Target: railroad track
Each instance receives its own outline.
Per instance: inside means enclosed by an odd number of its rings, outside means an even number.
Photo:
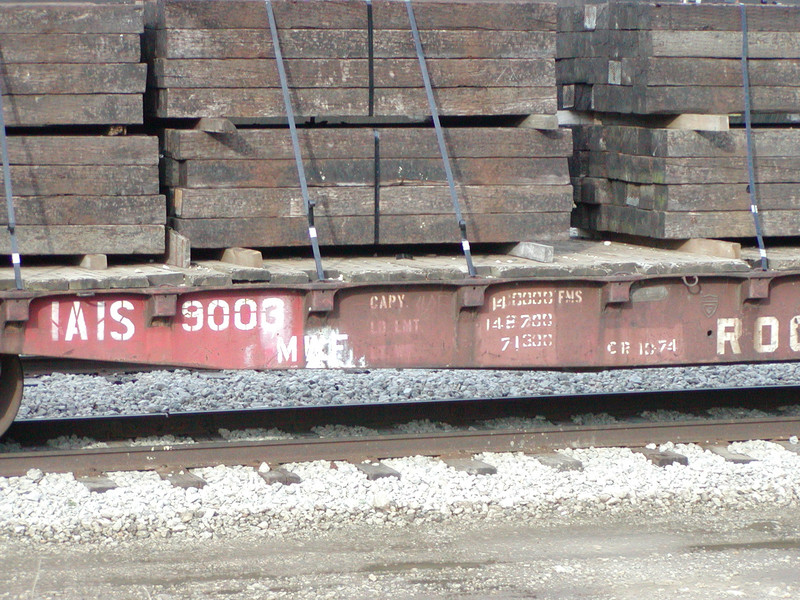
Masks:
[[[700,444],[710,446],[752,439],[785,440],[800,433],[800,416],[774,415],[754,418],[687,420],[658,422],[632,418],[640,411],[667,408],[693,414],[721,406],[770,409],[798,398],[797,387],[767,387],[730,390],[705,390],[546,397],[290,408],[208,413],[20,421],[10,429],[6,438],[23,442],[21,449],[0,453],[0,476],[21,475],[34,468],[47,472],[71,472],[84,475],[123,470],[156,470],[167,472],[214,465],[272,465],[319,460],[360,462],[414,455],[467,456],[482,452],[551,452],[559,448],[624,446],[634,448],[667,442]],[[232,429],[250,428],[279,429],[289,434],[286,439],[250,441],[219,440],[218,429]],[[89,436],[103,442],[108,447],[73,449],[41,448],[44,440],[64,435]],[[375,434],[331,438],[314,435],[313,428],[333,424],[375,428]],[[420,419],[446,422],[455,428],[417,433],[398,433],[394,425]],[[602,411],[627,420],[605,424],[578,425],[569,420],[571,415]],[[543,416],[548,422],[532,421],[523,427],[497,429],[485,424],[499,417],[528,417]],[[166,434],[191,437],[192,443],[157,442],[149,445],[132,445],[123,439]],[[649,452],[651,459],[669,460]]]

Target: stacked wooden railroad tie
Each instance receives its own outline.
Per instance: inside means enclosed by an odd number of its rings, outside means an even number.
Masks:
[[[146,83],[146,65],[141,63],[140,37],[144,30],[142,5],[118,2],[5,2],[0,5],[0,58],[3,70],[4,115],[7,127],[66,125],[117,125],[140,124],[143,119],[142,101]]]
[[[431,115],[405,3],[386,0],[367,3],[362,0],[276,0],[273,4],[293,108],[305,127],[300,130],[300,145],[315,212],[315,224],[322,246],[458,242],[460,234],[434,130],[424,119]],[[229,118],[241,128],[214,134],[195,130],[167,130],[163,142],[165,183],[169,191],[173,227],[195,248],[304,246],[309,243],[308,224],[287,129],[273,127],[286,116],[264,1],[258,0],[159,0],[155,27],[146,34],[153,67],[153,112],[160,118]],[[432,0],[413,4],[439,112],[458,121],[444,132],[470,242],[507,242],[530,238],[559,239],[568,236],[571,193],[567,162],[571,149],[571,132],[525,128],[480,126],[485,116],[535,115],[534,126],[556,128],[555,44],[556,10],[554,3],[525,0],[493,0],[486,2]],[[311,117],[337,115],[335,124],[316,128]]]
[[[607,4],[560,8],[559,17],[557,76],[561,86],[560,108],[617,113],[653,114],[735,114],[743,111],[742,72],[742,23],[739,5],[729,4],[685,4],[637,2],[611,2]],[[753,112],[800,112],[800,11],[797,6],[756,5],[747,7],[750,89]]]
[[[615,126],[588,126],[575,130],[575,153],[572,172],[578,177],[575,224],[581,228],[665,239],[682,239],[702,237],[753,237],[755,233],[748,183],[746,135],[744,130],[714,131],[694,131]],[[753,134],[758,179],[757,194],[761,221],[765,236],[796,235],[800,230],[800,129],[758,129]]]
[[[425,116],[429,111],[405,5],[392,0],[372,1],[372,19],[368,18],[368,3],[363,0],[280,0],[273,3],[280,40],[297,117]],[[556,12],[554,3],[511,0],[492,0],[487,2],[435,1],[414,3],[417,20],[440,110],[442,115],[556,114],[555,64]],[[262,0],[160,0],[154,29],[148,31],[148,52],[153,62],[153,113],[160,118],[224,117],[229,118],[279,118],[285,115],[265,6]]]
[[[156,136],[124,135],[127,126],[142,124],[147,65],[141,63],[140,37],[144,29],[142,4],[132,2],[25,2],[0,4],[0,44],[4,116],[8,131],[9,160],[20,253],[25,255],[128,254],[159,254],[165,251],[166,200],[159,192],[158,143]],[[0,245],[0,253],[11,253],[11,239],[5,234]],[[2,210],[1,222],[8,224],[6,212]]]
[[[315,220],[321,243],[330,245],[449,243],[457,239],[458,231],[434,133],[431,128],[325,128],[300,130],[300,142],[305,155],[310,197],[317,203]],[[307,245],[307,224],[288,133],[282,129],[244,129],[226,134],[212,134],[191,130],[168,130],[165,135],[166,175],[170,189],[174,229],[189,238],[194,248],[217,248],[233,245],[256,247]],[[540,239],[562,239],[568,234],[572,195],[566,160],[571,151],[571,134],[566,130],[544,132],[521,128],[461,128],[445,129],[463,210],[473,242],[508,242],[533,237]],[[374,133],[379,137],[379,155],[375,157]]]
[[[663,239],[684,239],[698,237],[751,237],[757,234],[751,203],[745,130],[728,130],[729,117],[745,111],[745,91],[742,67],[743,37],[739,5],[612,2],[608,4],[561,8],[559,12],[559,58],[557,62],[561,107],[588,112],[601,126],[574,127],[575,151],[571,166],[577,201],[572,224],[585,229]],[[748,90],[757,120],[800,110],[800,6],[755,5],[747,7],[750,84]],[[758,217],[765,236],[794,236],[800,231],[797,131],[790,129],[757,128],[753,130]]]

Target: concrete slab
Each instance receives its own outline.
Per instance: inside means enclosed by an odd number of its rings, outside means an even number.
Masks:
[[[259,476],[269,485],[276,484],[288,485],[301,483],[301,479],[298,475],[283,468],[279,467],[268,471],[258,471]]]
[[[706,447],[706,449],[715,454],[724,458],[728,462],[736,464],[748,464],[757,460],[747,455],[730,451],[727,446],[719,446],[715,445]]]
[[[206,481],[200,477],[184,469],[177,471],[159,472],[159,476],[164,480],[168,481],[172,486],[184,489],[194,488],[199,489],[205,487]]]
[[[364,462],[362,463],[354,463],[354,466],[360,471],[366,475],[367,479],[371,481],[383,478],[392,477],[399,479],[402,477],[399,472],[384,464],[379,462]]]
[[[453,469],[473,475],[492,475],[497,473],[497,468],[485,462],[472,458],[464,458],[456,457],[454,458],[442,458],[443,462]]]
[[[549,453],[535,454],[532,456],[545,466],[546,466],[560,472],[573,471],[583,471],[583,466],[582,461],[558,452]]]
[[[673,464],[687,465],[690,463],[687,456],[671,451],[660,451],[656,449],[640,448],[632,448],[633,452],[644,455],[650,462],[659,467],[664,467]]]
[[[78,477],[77,481],[82,484],[92,493],[104,493],[110,490],[116,489],[118,487],[116,483],[108,477],[102,476],[88,476],[84,477]]]
[[[788,451],[792,452],[796,454],[800,454],[800,444],[796,443],[792,444],[791,442],[786,441],[784,442],[778,442],[779,446],[780,445]]]

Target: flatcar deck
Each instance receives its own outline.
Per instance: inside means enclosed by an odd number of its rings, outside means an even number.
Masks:
[[[545,263],[500,253],[474,255],[477,276],[488,279],[601,277],[618,274],[700,274],[749,272],[757,260],[757,251],[744,248],[741,259],[729,259],[622,243],[573,239],[554,243],[554,262]],[[243,283],[254,283],[276,286],[311,283],[315,276],[314,261],[309,258],[264,259],[262,268],[246,267],[216,260],[198,260],[186,269],[152,262],[113,266],[100,271],[64,265],[26,266],[23,270],[26,291],[39,293],[87,290],[132,289],[171,286],[204,287],[223,287]],[[462,255],[404,255],[400,257],[393,254],[386,256],[360,257],[344,256],[323,258],[323,265],[329,280],[350,283],[373,283],[388,284],[419,281],[455,281],[468,276]],[[800,247],[771,249],[771,266],[778,270],[800,269]],[[14,274],[10,267],[0,269],[0,290],[14,290]]]
[[[477,277],[468,278],[462,256],[325,258],[326,281],[313,281],[314,261],[300,258],[264,261],[263,268],[241,267],[218,261],[199,261],[186,270],[153,263],[118,266],[103,270],[35,266],[23,269],[26,290],[0,292],[1,352],[200,367],[281,369],[288,368],[418,367],[469,368],[584,368],[798,359],[800,351],[800,248],[773,248],[770,271],[758,270],[758,251],[744,250],[742,259],[727,259],[620,243],[575,239],[555,244],[555,261],[545,264],[504,254],[476,255]],[[7,287],[13,278],[9,268],[1,274]]]

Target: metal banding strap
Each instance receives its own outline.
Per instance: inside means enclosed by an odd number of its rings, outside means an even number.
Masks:
[[[373,7],[372,0],[366,0],[367,10],[368,44],[367,48],[368,54],[368,116],[374,116],[374,30]]]
[[[294,156],[296,164],[301,191],[308,220],[308,233],[316,268],[317,277],[320,281],[325,279],[322,265],[316,228],[314,222],[314,203],[309,196],[305,171],[296,128],[294,113],[289,92],[288,82],[282,56],[275,17],[272,6],[271,0],[265,0],[275,57],[281,85],[286,115],[288,120]]]
[[[378,130],[374,130],[374,218],[374,229],[373,238],[376,245],[380,243],[380,193],[381,177],[380,154],[380,134]]]
[[[748,41],[748,28],[745,4],[740,4],[742,39],[741,65],[743,82],[744,108],[747,154],[748,182],[748,189],[750,197],[751,211],[753,216],[757,241],[759,249],[761,266],[762,270],[768,270],[768,262],[763,237],[761,219],[758,209],[754,168],[754,151],[752,137],[751,106],[749,74],[748,65],[749,46]]]
[[[449,157],[447,150],[429,75],[411,0],[405,0],[412,33],[423,80],[440,151],[443,162],[454,209],[461,235],[461,244],[467,264],[469,276],[476,276],[475,268],[473,264],[469,242],[467,238],[466,223],[463,217],[455,187],[453,175]]]
[[[2,150],[3,173],[8,223],[7,228],[10,235],[11,256],[14,273],[16,289],[20,290],[24,288],[21,275],[21,260],[18,247],[18,242],[16,232],[16,225],[10,169],[10,164],[4,114],[4,105],[2,92],[0,89],[0,144]]]

